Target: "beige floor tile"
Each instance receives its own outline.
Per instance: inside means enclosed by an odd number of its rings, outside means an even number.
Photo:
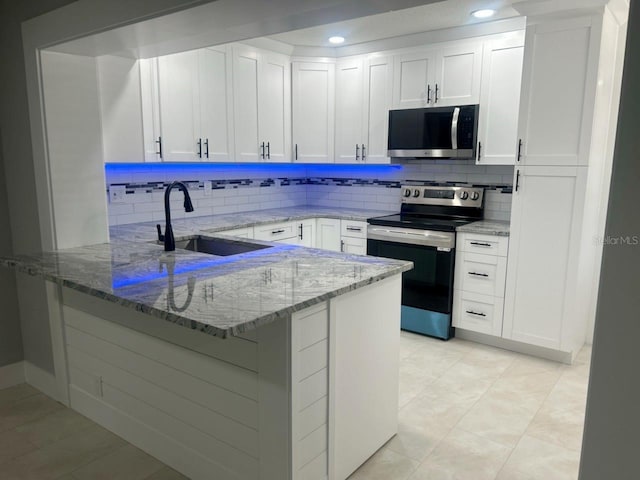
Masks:
[[[592,346],[590,345],[585,345],[576,356],[575,360],[574,361],[575,364],[590,364],[591,360],[592,350]]]
[[[410,478],[410,480],[493,480],[509,456],[511,449],[467,432],[455,428],[450,433],[426,459],[418,468]]]
[[[0,407],[0,432],[6,430],[34,421],[41,417],[53,412],[64,408],[64,406],[43,394],[35,394],[27,397],[14,403]]]
[[[0,433],[0,465],[14,458],[28,453],[38,448],[29,441],[26,435],[16,432],[13,430],[8,430]],[[0,466],[0,471],[3,469]]]
[[[420,463],[416,461],[386,448],[388,447],[383,447],[349,477],[349,480],[403,480],[407,479]]]
[[[73,477],[79,480],[142,480],[165,467],[161,462],[130,444],[127,444],[100,458],[73,471]]]
[[[525,435],[520,441],[498,475],[496,480],[572,480],[577,479],[580,453]]]
[[[447,371],[444,375],[429,385],[429,387],[422,392],[421,396],[440,403],[461,405],[469,408],[481,398],[496,381],[492,378],[470,378],[465,376],[459,377]]]
[[[570,374],[564,373],[559,379],[547,398],[545,404],[550,407],[557,410],[568,410],[585,413],[586,405],[586,400],[588,385],[588,378],[574,377]]]
[[[432,452],[440,441],[445,437],[448,432],[448,428],[444,428],[433,427],[426,422],[419,424],[413,421],[407,421],[403,419],[399,420],[398,433],[387,443],[387,447],[394,452],[401,454],[418,461],[423,460],[428,454]]]
[[[581,451],[584,423],[584,413],[579,411],[569,410],[559,410],[547,405],[543,405],[534,418],[527,429],[526,434],[537,439],[545,441],[577,452]]]
[[[189,479],[176,471],[168,467],[165,467],[160,470],[154,473],[144,480],[187,480]]]
[[[29,423],[27,423],[15,428],[15,431],[25,436],[30,442],[39,447],[43,447],[95,425],[92,421],[68,408],[63,408]]]
[[[6,405],[11,404],[28,397],[39,394],[40,392],[34,388],[27,384],[23,383],[15,386],[0,390],[0,407]]]
[[[524,355],[517,355],[512,363],[505,371],[502,376],[505,377],[511,377],[526,376],[545,373],[555,372],[559,372],[562,366],[560,363],[544,359],[541,359]]]
[[[533,394],[537,397],[549,395],[557,383],[561,375],[560,371],[533,373],[527,375],[509,376],[502,376],[495,381],[491,386],[488,393],[497,396],[501,396],[506,400],[510,400],[514,402],[519,402],[522,397]]]
[[[516,402],[510,396],[505,396],[501,393],[489,391],[483,398],[479,400],[459,422],[457,427],[508,447],[515,447],[544,401],[546,394],[531,393],[521,396]]]
[[[2,465],[4,479],[21,480],[52,480],[69,473],[83,465],[88,463],[106,454],[126,442],[98,426],[94,426],[46,447],[16,458]]]

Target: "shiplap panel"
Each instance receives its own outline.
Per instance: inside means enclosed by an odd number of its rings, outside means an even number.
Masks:
[[[67,288],[63,288],[63,303],[69,307],[89,314],[98,320],[103,319],[126,328],[127,336],[132,331],[141,332],[146,339],[150,336],[184,348],[193,351],[257,372],[258,368],[258,351],[256,343],[248,339],[231,336],[225,339],[220,338],[180,326],[108,301]],[[90,322],[91,318],[82,317],[82,324]]]
[[[301,469],[310,462],[327,449],[327,441],[328,435],[327,430],[327,426],[323,425],[308,435],[299,442],[299,447],[296,451],[298,468]]]
[[[298,420],[296,426],[296,431],[294,435],[294,440],[299,440],[315,430],[319,427],[327,422],[328,410],[327,399],[326,395],[317,401],[298,413]]]
[[[66,331],[68,345],[139,377],[145,379],[178,395],[187,396],[203,406],[240,422],[252,428],[257,428],[258,421],[257,402],[233,392],[208,383],[167,366],[162,365],[141,355],[134,353],[68,326]]]
[[[198,432],[186,435],[182,434],[177,436],[165,434],[118,408],[103,401],[72,385],[70,389],[70,397],[72,408],[142,449],[193,480],[210,480],[214,478],[218,480],[247,480],[258,477],[243,476],[213,461],[214,457],[205,456],[198,453],[191,447],[191,442],[200,442],[204,439],[198,436]],[[212,445],[213,452],[215,456],[215,445]]]
[[[254,457],[258,458],[258,435],[256,430],[242,424],[199,405],[188,399],[175,394],[95,358],[72,347],[68,347],[68,356],[70,364],[74,369],[86,372],[97,377],[100,381],[95,383],[101,385],[107,384],[173,417],[177,420],[200,430]],[[99,394],[101,386],[96,385],[96,390]]]
[[[303,350],[299,353],[297,369],[297,376],[296,381],[300,381],[321,370],[322,369],[327,367],[328,361],[328,347],[327,340],[325,339]]]
[[[127,350],[141,354],[150,359],[203,380],[207,382],[238,393],[249,398],[257,399],[257,374],[252,371],[166,342],[95,317],[89,314],[64,306],[64,315],[66,324],[76,329],[119,346]]]
[[[295,319],[296,325],[295,331],[296,337],[295,339],[297,352],[328,337],[328,329],[327,310],[325,304],[321,304],[316,311],[309,309],[309,315]]]
[[[328,462],[327,453],[324,452],[311,461],[297,472],[297,477],[304,480],[327,480]]]

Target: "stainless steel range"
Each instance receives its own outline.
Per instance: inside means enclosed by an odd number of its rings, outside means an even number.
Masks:
[[[402,189],[401,213],[368,219],[367,254],[376,256],[413,261],[414,269],[403,274],[401,329],[445,339],[451,338],[454,334],[451,324],[456,236],[456,227],[484,218],[484,189],[476,187],[432,186],[416,186],[404,185]]]

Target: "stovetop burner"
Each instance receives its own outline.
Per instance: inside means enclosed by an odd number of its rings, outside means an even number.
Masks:
[[[402,186],[402,202],[401,213],[372,218],[368,222],[373,225],[411,228],[427,230],[453,232],[457,227],[483,219],[484,189],[475,187],[427,186],[418,187],[414,186]]]

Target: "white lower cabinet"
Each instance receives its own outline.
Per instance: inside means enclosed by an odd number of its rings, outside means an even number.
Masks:
[[[457,239],[457,243],[454,287],[453,326],[459,328],[490,335],[502,336],[505,288],[507,265],[507,255],[509,243],[509,238],[489,235],[482,235],[470,233],[459,233]]]
[[[362,255],[366,255],[367,251],[367,222],[348,220],[341,220],[341,251],[347,253]]]
[[[312,248],[316,246],[316,219],[309,219],[297,222],[296,222],[298,230],[298,244],[302,246]]]
[[[316,226],[316,247],[327,250],[336,251],[341,251],[341,219],[323,218],[318,218]]]
[[[254,227],[254,239],[261,240],[296,244],[298,240],[298,232],[296,228],[296,222],[285,222],[283,223],[273,223]]]

